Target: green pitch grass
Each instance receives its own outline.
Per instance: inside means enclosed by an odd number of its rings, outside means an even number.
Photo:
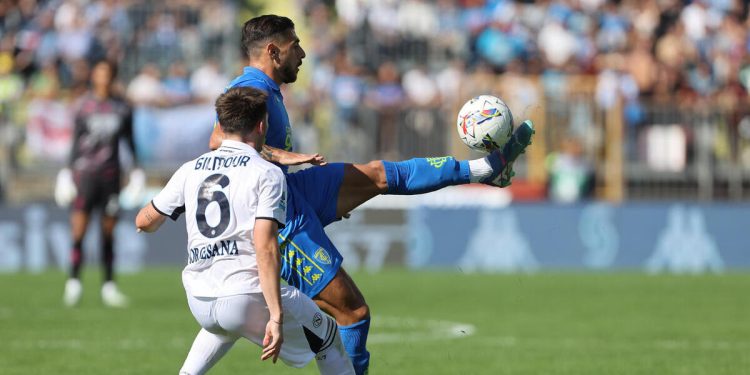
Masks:
[[[694,276],[650,276],[636,273],[598,274],[563,273],[528,275],[470,275],[455,273],[390,270],[380,274],[354,274],[369,302],[374,315],[370,349],[372,356],[371,374],[690,374],[750,374],[750,274]],[[132,297],[132,307],[122,310],[104,308],[99,301],[98,274],[95,269],[86,273],[84,301],[80,307],[66,310],[60,303],[65,276],[61,273],[0,275],[0,373],[5,375],[54,374],[176,374],[198,329],[186,306],[178,269],[159,269],[120,277],[121,289]],[[316,374],[314,363],[300,371],[259,361],[260,349],[246,342],[239,342],[213,370],[211,374]]]

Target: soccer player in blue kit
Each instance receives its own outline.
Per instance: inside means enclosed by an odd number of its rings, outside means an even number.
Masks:
[[[228,87],[251,86],[268,92],[268,133],[262,155],[270,161],[280,164],[295,164],[305,162],[320,165],[286,175],[288,187],[287,224],[278,234],[283,265],[281,275],[284,280],[315,300],[320,307],[336,319],[343,342],[358,375],[367,373],[370,355],[365,346],[370,324],[370,312],[363,296],[352,279],[341,267],[342,257],[325,233],[324,227],[348,214],[352,210],[375,196],[382,194],[410,195],[431,192],[447,186],[478,182],[500,187],[509,186],[513,175],[512,164],[531,142],[534,131],[530,120],[519,125],[505,146],[480,159],[459,161],[452,157],[418,158],[397,162],[376,160],[365,164],[325,163],[319,155],[307,155],[292,153],[292,130],[280,90],[280,85],[295,82],[305,53],[295,32],[294,24],[289,18],[273,15],[264,15],[249,20],[244,24],[242,32],[242,48],[249,61],[242,74],[232,81]],[[212,150],[219,146],[223,136],[219,126],[215,126],[210,142]],[[282,165],[282,169],[286,174],[288,168]]]

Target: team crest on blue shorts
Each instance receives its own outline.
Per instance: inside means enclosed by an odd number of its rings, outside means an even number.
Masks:
[[[327,264],[327,265],[331,264],[331,258],[327,251],[321,247],[316,250],[314,254],[314,258],[322,263]]]

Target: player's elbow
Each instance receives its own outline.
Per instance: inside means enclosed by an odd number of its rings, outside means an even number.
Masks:
[[[266,263],[272,265],[276,265],[279,261],[280,256],[278,248],[278,243],[274,237],[271,241],[256,241],[255,247],[256,257],[259,263]]]
[[[278,255],[278,243],[275,236],[267,236],[255,236],[254,240],[256,248],[256,254],[259,256],[270,257]]]

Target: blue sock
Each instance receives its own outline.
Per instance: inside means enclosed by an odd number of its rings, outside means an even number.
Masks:
[[[416,158],[404,161],[396,162],[383,161],[388,187],[386,194],[405,195],[421,194],[437,190],[447,186],[470,183],[470,171],[468,161],[459,161],[452,157],[437,157],[435,158]]]
[[[338,327],[342,342],[352,362],[356,375],[364,375],[369,366],[369,361],[370,355],[366,348],[366,342],[371,320],[369,318],[351,325]]]

